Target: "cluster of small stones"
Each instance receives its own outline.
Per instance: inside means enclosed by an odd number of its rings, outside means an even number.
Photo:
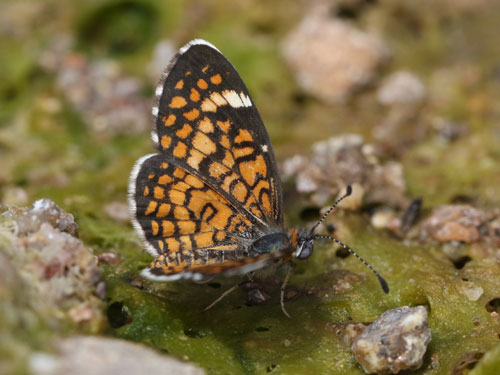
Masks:
[[[387,230],[402,238],[419,242],[432,241],[443,244],[443,251],[454,262],[465,256],[463,244],[483,244],[474,248],[476,257],[484,258],[493,255],[492,251],[500,245],[500,212],[494,209],[483,210],[467,204],[438,205],[427,217],[421,217],[421,207],[426,204],[419,199],[412,200],[407,195],[402,164],[394,161],[382,163],[375,147],[365,143],[360,135],[342,135],[314,144],[312,157],[297,155],[286,160],[282,165],[282,176],[295,180],[297,192],[310,195],[312,203],[321,207],[328,206],[336,198],[344,193],[345,186],[350,184],[353,189],[350,197],[341,202],[340,207],[347,210],[358,210],[364,206],[377,207],[371,211],[370,221],[373,227],[382,230]]]
[[[0,215],[0,293],[2,300],[0,307],[0,318],[6,330],[1,333],[7,341],[0,340],[0,373],[13,373],[18,372],[14,358],[23,358],[24,367],[31,373],[41,375],[76,374],[107,374],[142,373],[200,375],[205,372],[194,365],[158,353],[141,345],[111,338],[78,336],[59,339],[71,325],[79,332],[98,333],[107,325],[104,315],[105,286],[101,279],[102,270],[99,266],[99,260],[114,265],[118,259],[111,253],[104,253],[97,257],[78,239],[78,227],[72,215],[65,212],[50,199],[40,199],[28,208],[11,207]],[[34,352],[27,340],[19,333],[27,331],[33,337],[41,326],[49,327],[54,334],[51,340],[43,343],[48,352]],[[6,353],[10,353],[8,358],[1,357]]]
[[[136,134],[146,132],[150,127],[150,116],[151,100],[143,95],[144,87],[143,83],[137,78],[124,74],[120,66],[114,61],[108,59],[92,60],[83,54],[73,51],[73,41],[68,37],[60,37],[54,41],[50,47],[41,54],[40,61],[42,68],[56,75],[56,84],[61,93],[81,115],[85,123],[96,133],[109,136],[120,134]],[[62,107],[57,98],[47,101],[47,111]]]
[[[0,229],[4,239],[8,239],[2,248],[3,256],[7,257],[12,265],[17,276],[25,287],[32,308],[52,327],[61,327],[69,321],[90,331],[97,331],[105,321],[102,314],[103,302],[97,295],[98,287],[101,275],[97,257],[78,239],[78,227],[72,215],[65,212],[49,199],[42,199],[37,201],[29,208],[24,209],[12,207],[2,214],[3,221]]]
[[[352,210],[359,209],[362,204],[378,204],[403,209],[408,206],[409,200],[404,193],[406,189],[402,165],[397,162],[390,162],[382,163],[377,155],[374,147],[364,143],[362,136],[351,134],[346,134],[313,144],[313,155],[309,158],[298,155],[286,160],[283,164],[282,172],[285,178],[295,178],[297,191],[301,193],[310,193],[313,203],[322,206],[326,205],[342,192],[346,185],[352,185],[354,199],[349,199],[349,205],[343,207]]]

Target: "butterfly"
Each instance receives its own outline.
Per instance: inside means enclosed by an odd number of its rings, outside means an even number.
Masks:
[[[335,204],[311,230],[289,229],[285,226],[282,191],[276,158],[265,126],[243,81],[233,66],[216,47],[204,40],[194,39],[181,48],[168,65],[155,91],[156,101],[152,111],[154,120],[152,138],[158,152],[140,158],[133,167],[129,185],[129,203],[133,225],[145,244],[145,248],[155,258],[141,274],[150,280],[169,281],[182,279],[203,280],[211,277],[247,274],[274,263],[291,265],[294,259],[306,259],[312,255],[315,239],[324,238],[337,242],[356,255],[350,248],[330,236],[314,234],[315,229],[333,209]],[[388,291],[387,283],[366,263],[376,274],[384,290]]]

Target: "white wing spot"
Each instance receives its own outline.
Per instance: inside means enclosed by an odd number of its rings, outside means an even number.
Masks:
[[[158,97],[162,95],[163,91],[163,84],[159,84],[161,85],[158,85],[155,91],[155,95]]]
[[[158,145],[159,139],[158,140],[158,135],[154,129],[151,133],[151,137],[153,142],[154,142],[155,145]]]
[[[264,144],[262,145],[261,146],[263,152],[268,152],[268,145]]]
[[[221,94],[217,92],[213,92],[210,97],[210,98],[217,106],[221,106],[229,104],[227,102]]]
[[[244,106],[244,104],[239,95],[233,90],[227,90],[222,92],[222,94],[232,108],[239,108],[243,106]]]
[[[251,107],[252,105],[250,98],[242,92],[240,93],[240,97],[242,101],[244,106],[247,107]]]
[[[159,112],[159,108],[155,106],[155,107],[152,108],[152,115],[156,117],[157,116]]]

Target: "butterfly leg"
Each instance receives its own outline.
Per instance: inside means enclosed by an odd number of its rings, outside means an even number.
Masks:
[[[193,279],[194,283],[199,284],[205,284],[210,282],[214,280],[216,278],[215,276],[213,277],[197,281]]]
[[[280,302],[283,313],[289,318],[291,318],[291,317],[286,310],[285,307],[284,303],[285,291],[287,285],[293,269],[293,262],[290,262],[288,268],[287,272],[281,287]]]
[[[241,286],[249,282],[251,280],[246,280],[242,282],[235,285],[223,293],[214,301],[208,306],[202,311],[205,312],[211,308],[219,302],[228,295],[237,289]]]

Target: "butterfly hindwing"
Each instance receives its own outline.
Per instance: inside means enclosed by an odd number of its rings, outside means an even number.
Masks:
[[[153,154],[140,159],[132,175],[133,188],[131,192],[132,208],[135,213],[135,226],[146,242],[148,251],[157,258],[151,264],[147,272],[149,276],[176,275],[182,272],[209,274],[222,272],[238,265],[243,266],[263,261],[266,257],[256,258],[248,258],[247,248],[252,240],[245,236],[252,224],[237,211],[235,211],[226,199],[198,178],[175,165],[175,159],[163,154]]]

